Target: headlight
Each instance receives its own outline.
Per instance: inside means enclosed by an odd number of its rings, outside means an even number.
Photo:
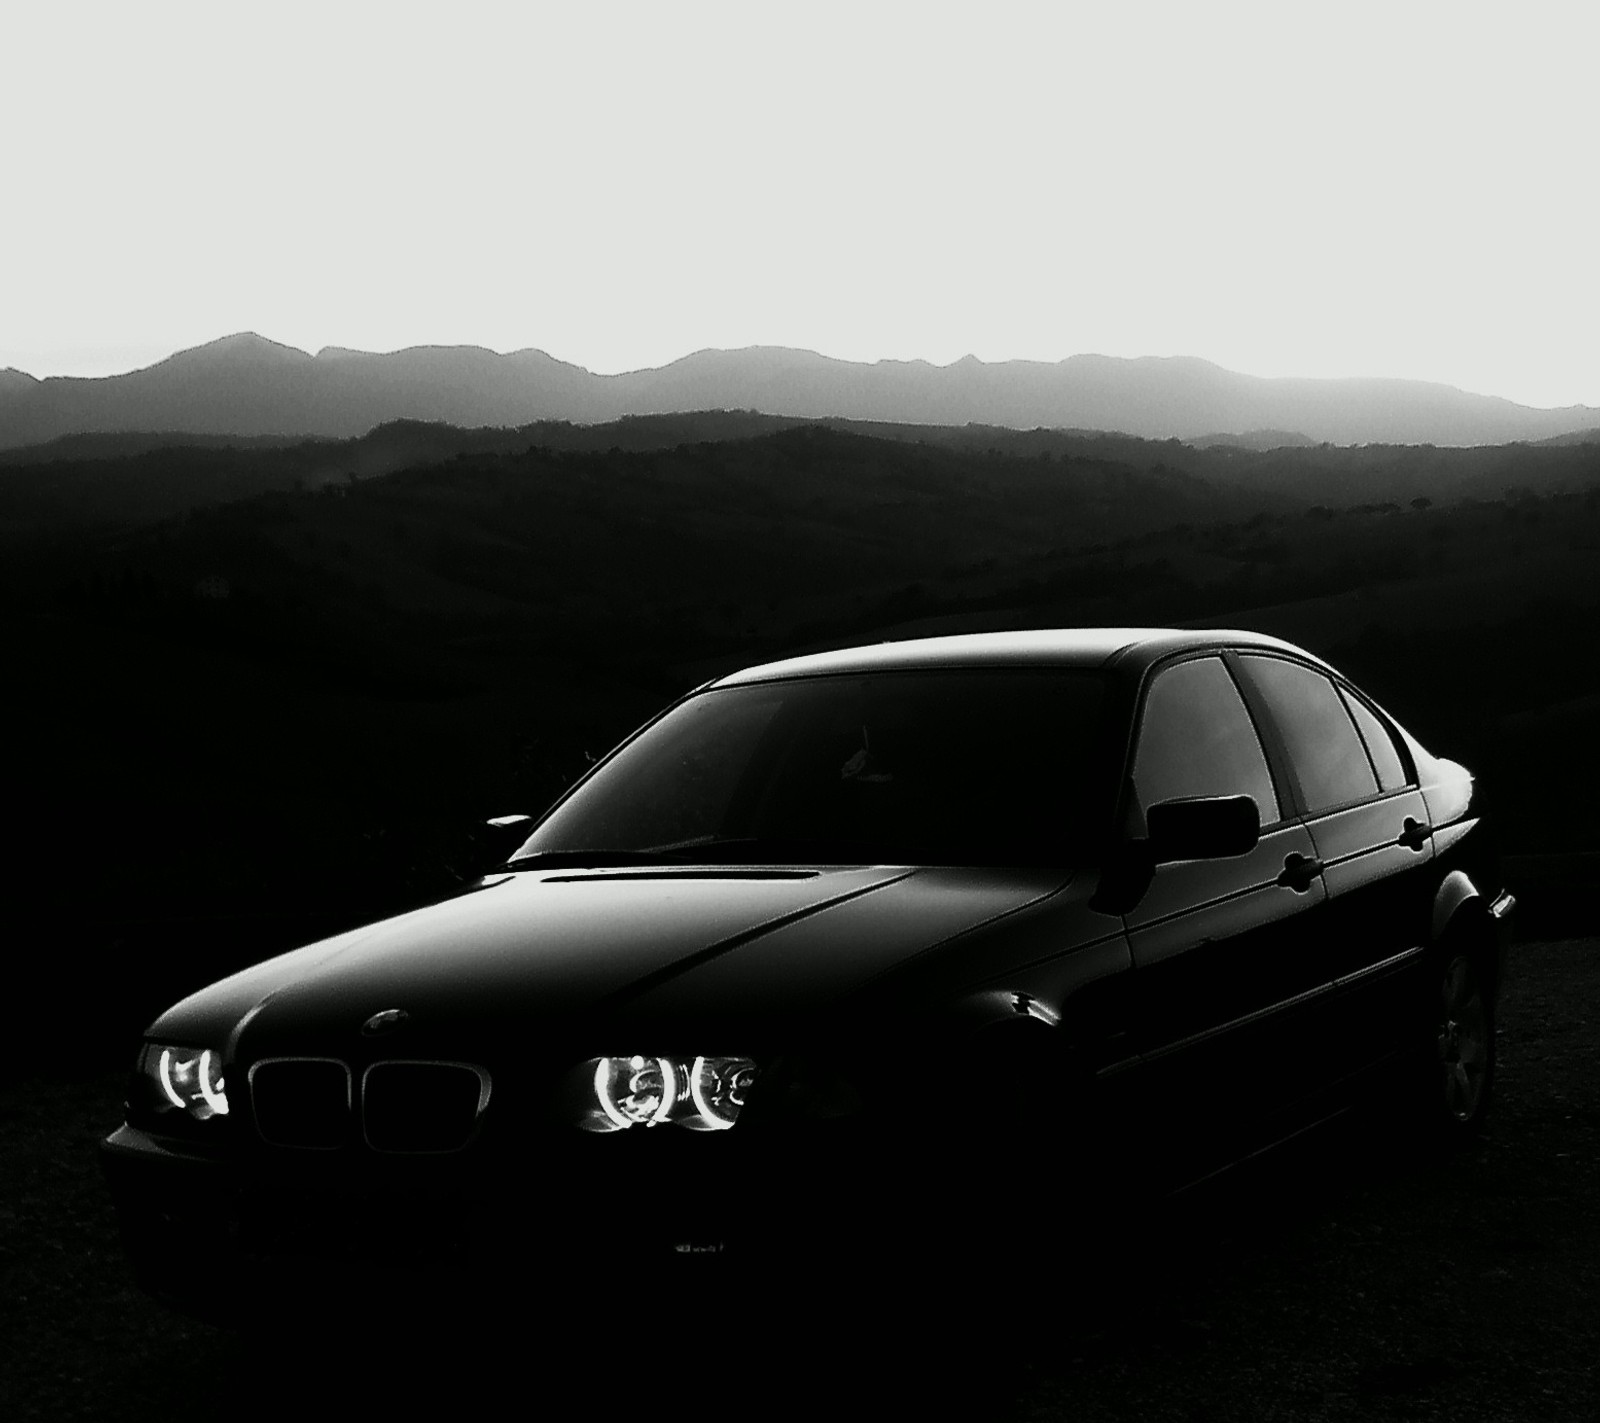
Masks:
[[[732,1127],[744,1105],[749,1088],[756,1076],[756,1065],[748,1059],[735,1057],[696,1057],[691,1067],[689,1077],[690,1094],[698,1119],[710,1129],[726,1129]]]
[[[595,1058],[578,1070],[586,1086],[586,1105],[579,1124],[586,1130],[604,1132],[674,1123],[698,1130],[726,1130],[735,1124],[758,1070],[753,1059],[729,1056],[682,1058],[633,1056]]]
[[[229,1108],[219,1053],[212,1050],[146,1043],[141,1053],[136,1073],[138,1098],[133,1105],[140,1114],[158,1118],[171,1114],[179,1114],[200,1121],[228,1114]]]

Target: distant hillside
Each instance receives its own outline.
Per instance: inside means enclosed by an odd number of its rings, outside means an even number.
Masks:
[[[1297,432],[1277,430],[1256,430],[1233,434],[1218,433],[1189,439],[1184,442],[1200,449],[1222,446],[1255,450],[1268,450],[1289,447],[1302,447],[1316,443],[1306,436]]]
[[[477,347],[419,347],[382,355],[328,347],[314,356],[246,332],[182,352],[143,370],[97,379],[57,377],[39,380],[9,369],[0,380],[0,449],[95,432],[165,430],[192,434],[350,437],[393,419],[443,421],[462,426],[520,426],[537,421],[606,422],[626,416],[720,409],[808,419],[828,418],[953,426],[977,423],[1021,429],[1041,427],[1117,431],[1152,438],[1215,438],[1218,432],[1291,431],[1312,442],[1465,445],[1542,439],[1600,426],[1600,409],[1539,410],[1430,383],[1380,379],[1325,380],[1269,379],[1241,375],[1196,358],[1075,356],[1056,363],[1015,361],[987,364],[970,356],[944,368],[920,361],[847,362],[806,351],[769,347],[700,351],[661,368],[600,376],[533,349],[502,355]]]
[[[887,600],[895,616],[914,616],[939,604],[931,580],[977,566],[1004,571],[1024,553],[1088,545],[1259,507],[1176,471],[1142,471],[1104,460],[1031,460],[884,441],[811,425],[744,440],[660,450],[483,452],[370,479],[256,494],[146,527],[12,542],[5,565],[17,589],[76,588],[66,603],[175,619],[182,627],[226,601],[240,639],[262,637],[278,649],[328,649],[323,665],[344,681],[393,653],[394,627],[454,639],[516,631],[540,646],[618,649],[627,640],[639,666],[681,656],[759,625],[764,631],[859,615],[865,595]]]
[[[1066,472],[1086,464],[1164,480],[1181,476],[1205,491],[1205,510],[1166,508],[1168,522],[1202,513],[1215,519],[1249,509],[1497,499],[1512,491],[1548,493],[1600,488],[1600,444],[1567,440],[1455,449],[1430,446],[1370,445],[1356,448],[1263,440],[1254,449],[1223,439],[1186,443],[1096,432],[970,425],[951,427],[842,420],[810,421],[738,410],[629,417],[595,426],[548,420],[514,428],[459,428],[440,422],[394,421],[353,439],[110,434],[76,436],[0,453],[0,537],[11,540],[63,528],[126,529],[272,492],[341,488],[396,472],[439,467],[470,470],[474,462],[543,452],[613,456],[673,452],[709,467],[722,462],[726,444],[750,446],[808,427],[854,437],[849,449],[875,451],[873,459],[850,457],[870,485],[874,468],[893,470],[906,445],[939,452],[948,466],[984,478],[1031,481],[1039,471]],[[1123,497],[1135,501],[1161,489],[1128,477]]]
[[[305,436],[263,435],[253,436],[141,430],[65,435],[40,443],[0,450],[0,468],[9,466],[121,459],[158,450],[191,449],[277,449],[307,442]]]

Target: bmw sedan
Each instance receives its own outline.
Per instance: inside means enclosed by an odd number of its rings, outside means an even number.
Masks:
[[[687,1257],[800,1258],[827,1249],[954,1248],[1027,1200],[1067,1201],[1197,1178],[1376,1095],[1406,1114],[1416,1132],[1445,1145],[1479,1127],[1493,1086],[1495,1007],[1512,909],[1470,772],[1433,754],[1338,671],[1289,643],[1247,632],[1086,629],[931,638],[804,656],[727,675],[684,696],[600,761],[535,823],[510,859],[448,899],[261,962],[189,996],[153,1021],[139,1050],[124,1121],[101,1148],[127,1248],[143,1285],[181,1308],[219,1318],[273,1297],[393,1279],[518,1271],[604,1281],[626,1270],[702,1270]]]

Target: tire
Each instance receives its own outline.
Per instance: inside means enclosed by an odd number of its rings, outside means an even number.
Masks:
[[[1490,1103],[1495,1077],[1495,1024],[1493,999],[1474,955],[1465,951],[1451,951],[1443,958],[1436,973],[1431,1001],[1428,1062],[1423,1089],[1423,1124],[1433,1142],[1448,1148],[1466,1144],[1478,1134]]]

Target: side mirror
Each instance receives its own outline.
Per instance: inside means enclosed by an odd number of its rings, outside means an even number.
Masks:
[[[481,838],[490,852],[494,862],[491,868],[497,867],[527,838],[536,820],[532,815],[519,813],[498,816],[485,821]]]
[[[1242,855],[1254,849],[1260,839],[1260,813],[1253,797],[1243,795],[1170,800],[1150,806],[1146,814],[1148,841],[1156,864],[1180,860],[1221,858]]]
[[[534,816],[523,814],[509,814],[480,821],[468,825],[456,833],[446,868],[459,883],[470,883],[501,868],[509,857],[527,837],[535,821]]]
[[[535,818],[532,815],[520,813],[492,817],[484,823],[496,831],[509,832],[519,827],[531,827]]]

